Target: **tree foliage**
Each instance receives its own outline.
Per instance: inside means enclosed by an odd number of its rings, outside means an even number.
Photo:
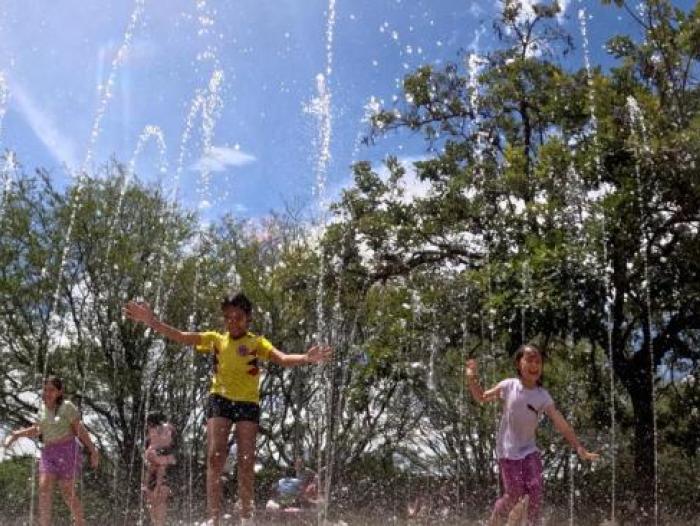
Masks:
[[[19,173],[6,188],[0,210],[0,366],[3,422],[12,427],[32,421],[41,374],[50,371],[64,376],[107,460],[101,473],[103,506],[137,515],[144,416],[155,408],[171,416],[183,439],[176,473],[182,514],[193,494],[203,493],[204,458],[203,411],[211,365],[206,357],[167,342],[120,316],[127,299],[147,299],[166,322],[187,330],[221,329],[219,302],[231,290],[244,290],[255,305],[252,330],[266,335],[281,351],[300,352],[318,340],[332,343],[336,359],[326,367],[285,370],[267,365],[262,385],[263,414],[258,455],[265,481],[300,456],[322,468],[338,511],[375,502],[390,505],[372,492],[396,495],[400,488],[443,485],[465,514],[480,507],[497,483],[493,470],[495,409],[476,406],[465,393],[462,367],[466,358],[478,357],[489,384],[513,374],[512,353],[523,342],[534,341],[547,350],[546,385],[588,446],[605,450],[603,465],[592,471],[572,464],[560,437],[545,423],[540,439],[552,498],[566,502],[570,475],[587,491],[580,505],[603,519],[612,493],[648,506],[656,477],[669,504],[694,512],[686,487],[697,463],[699,432],[698,338],[700,325],[700,198],[697,64],[700,29],[697,8],[685,13],[664,0],[648,0],[640,12],[616,1],[639,24],[643,37],[615,36],[608,44],[615,68],[568,71],[558,61],[574,44],[556,22],[557,3],[536,5],[527,17],[521,3],[506,1],[495,27],[502,49],[441,67],[426,64],[405,77],[398,103],[374,113],[366,143],[390,132],[423,138],[426,157],[410,165],[389,151],[381,168],[362,160],[353,167],[354,183],[333,206],[334,220],[318,234],[295,208],[254,222],[226,216],[204,229],[195,216],[163,198],[162,190],[128,178],[117,162],[56,190],[49,172]],[[16,473],[23,462],[2,463],[0,483],[18,495]],[[635,480],[610,490],[609,482],[614,468],[620,480]]]

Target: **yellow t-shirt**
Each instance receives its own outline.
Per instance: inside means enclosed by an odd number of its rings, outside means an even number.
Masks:
[[[251,402],[259,403],[259,379],[260,375],[259,360],[269,360],[273,345],[264,337],[255,335],[249,332],[241,338],[233,339],[228,333],[208,332],[199,333],[202,342],[195,348],[200,352],[214,353],[214,369],[211,386],[210,393],[222,396],[232,401]]]

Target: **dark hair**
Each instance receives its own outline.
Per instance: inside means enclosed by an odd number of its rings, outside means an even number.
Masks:
[[[59,391],[63,391],[63,383],[62,379],[57,376],[53,375],[48,375],[44,380],[44,385],[50,384]],[[64,399],[63,393],[57,397],[56,402],[56,412],[62,403],[63,403]]]
[[[162,412],[149,412],[146,417],[146,428],[154,427],[166,424],[171,428],[171,434],[170,436],[171,440],[169,445],[159,449],[158,455],[164,455],[173,452],[177,445],[177,434],[174,426],[170,423],[168,423],[168,418]],[[146,432],[144,445],[146,449],[150,447],[150,438]]]
[[[222,310],[228,307],[235,307],[240,309],[249,317],[251,317],[253,308],[252,304],[245,294],[241,293],[237,293],[226,297],[222,300],[221,305]]]
[[[537,346],[529,343],[520,345],[517,349],[514,356],[514,362],[519,378],[521,375],[519,367],[519,362],[526,352],[536,352],[540,355],[542,362],[543,367],[545,360],[545,355],[543,351]],[[542,371],[537,381],[537,386],[542,386],[544,375]]]
[[[146,418],[146,422],[147,426],[155,426],[160,425],[166,422],[166,418],[165,415],[159,412],[150,412]]]

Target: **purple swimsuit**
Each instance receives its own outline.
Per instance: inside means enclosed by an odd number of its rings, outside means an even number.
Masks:
[[[537,523],[541,504],[543,486],[542,473],[542,464],[539,451],[535,443],[535,430],[546,408],[555,404],[545,388],[537,387],[531,389],[524,387],[519,377],[501,381],[498,385],[503,403],[503,410],[497,440],[497,454],[504,492],[494,505],[494,511],[501,516],[506,516],[517,502],[525,495],[529,495],[528,524],[532,525]]]

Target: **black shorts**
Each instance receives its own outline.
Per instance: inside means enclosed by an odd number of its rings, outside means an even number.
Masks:
[[[211,394],[208,401],[207,418],[218,417],[227,418],[233,422],[246,421],[250,421],[258,423],[260,418],[260,407],[258,403],[250,402],[232,401],[222,396],[215,394]]]

